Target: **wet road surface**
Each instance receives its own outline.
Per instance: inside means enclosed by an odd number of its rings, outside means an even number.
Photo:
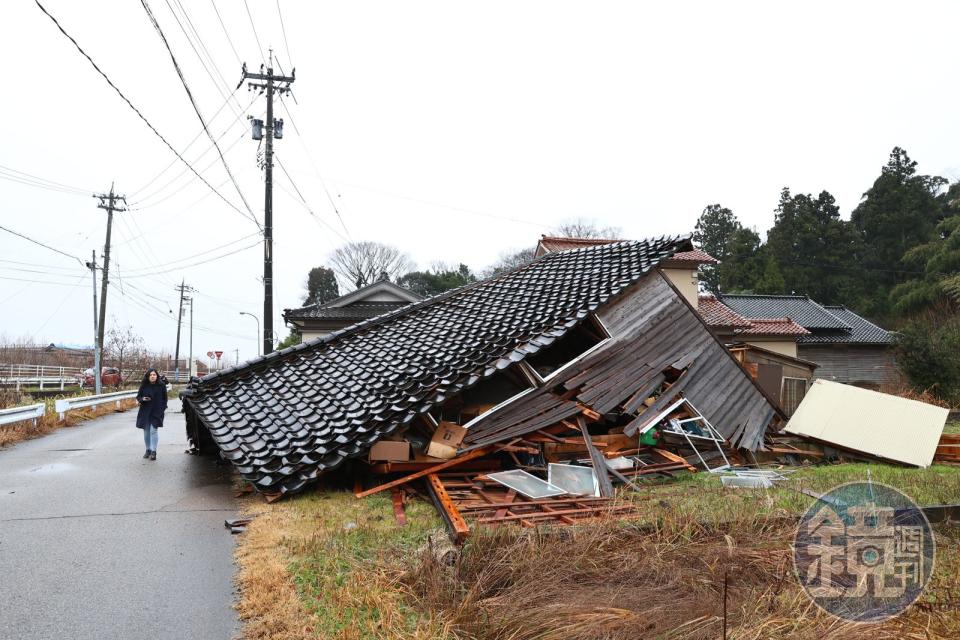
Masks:
[[[233,609],[234,541],[222,522],[236,514],[227,467],[216,467],[212,460],[183,454],[187,446],[179,400],[171,401],[160,436],[157,461],[143,460],[143,433],[134,427],[135,411],[112,414],[0,451],[0,639],[193,639],[214,640],[231,638],[238,629]]]

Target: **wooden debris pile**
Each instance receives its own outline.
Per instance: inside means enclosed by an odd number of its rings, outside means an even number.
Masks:
[[[741,459],[693,405],[680,394],[664,394],[681,376],[670,382],[661,379],[656,395],[643,399],[641,415],[600,414],[581,404],[576,415],[545,425],[537,423],[535,430],[502,442],[469,448],[459,448],[467,430],[458,424],[440,420],[429,439],[425,437],[430,417],[382,446],[375,446],[366,460],[357,468],[355,490],[358,499],[390,489],[398,524],[407,521],[403,507],[409,494],[419,493],[434,502],[455,541],[464,539],[473,527],[564,525],[604,516],[628,516],[634,507],[615,498],[615,483],[634,489],[655,478],[670,478],[680,473],[723,470]]]

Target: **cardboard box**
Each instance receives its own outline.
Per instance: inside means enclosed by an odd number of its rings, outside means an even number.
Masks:
[[[372,446],[368,455],[368,460],[372,462],[404,462],[410,460],[410,446],[408,442],[404,441],[379,441]]]
[[[442,421],[441,420],[427,450],[426,454],[431,457],[443,459],[450,459],[455,457],[457,449],[467,433],[467,429],[455,423]]]

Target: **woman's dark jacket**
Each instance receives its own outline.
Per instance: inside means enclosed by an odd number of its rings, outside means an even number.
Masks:
[[[136,427],[142,429],[150,425],[157,427],[163,427],[164,413],[167,407],[167,391],[165,385],[159,382],[153,384],[147,383],[141,385],[138,391],[137,399],[140,406],[137,416]],[[145,402],[141,399],[145,396],[149,396],[152,400]]]

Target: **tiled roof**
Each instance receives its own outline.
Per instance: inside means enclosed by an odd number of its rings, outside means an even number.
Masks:
[[[577,238],[551,236],[543,235],[538,243],[548,252],[559,252],[591,246],[608,244],[622,242],[622,239]]]
[[[748,328],[752,325],[749,320],[738,314],[718,300],[713,294],[700,294],[698,298],[698,313],[704,320],[708,326],[716,328]]]
[[[737,337],[781,336],[805,336],[811,334],[809,331],[789,318],[766,318],[750,319],[750,327],[737,331]]]
[[[842,306],[825,306],[824,308],[850,326],[851,330],[841,331],[818,331],[802,337],[797,341],[802,344],[892,344],[894,340],[894,334],[874,324],[850,310]]]
[[[774,318],[789,317],[803,327],[811,331],[819,329],[852,329],[849,324],[806,296],[778,295],[725,295],[721,297],[722,302],[739,314],[747,318]]]
[[[345,460],[363,454],[374,442],[414,419],[420,413],[556,341],[612,297],[618,295],[675,252],[692,248],[688,237],[664,237],[643,241],[617,243],[549,254],[499,277],[465,286],[306,343],[276,352],[242,365],[192,381],[184,393],[188,413],[202,421],[225,458],[235,465],[241,475],[264,493],[296,491]]]
[[[670,264],[680,263],[684,263],[692,265],[709,264],[719,264],[719,260],[704,251],[700,249],[696,249],[689,251],[676,253],[666,262]]]
[[[578,238],[550,236],[542,235],[538,246],[548,253],[575,249],[587,246],[593,246],[620,242],[624,240],[618,239]],[[693,265],[706,264],[716,264],[720,262],[702,250],[695,248],[691,250],[675,253],[669,260],[669,264],[686,263]]]
[[[376,317],[410,304],[409,302],[361,302],[343,306],[313,305],[297,309],[285,310],[284,315],[285,320],[332,319],[363,320]]]

